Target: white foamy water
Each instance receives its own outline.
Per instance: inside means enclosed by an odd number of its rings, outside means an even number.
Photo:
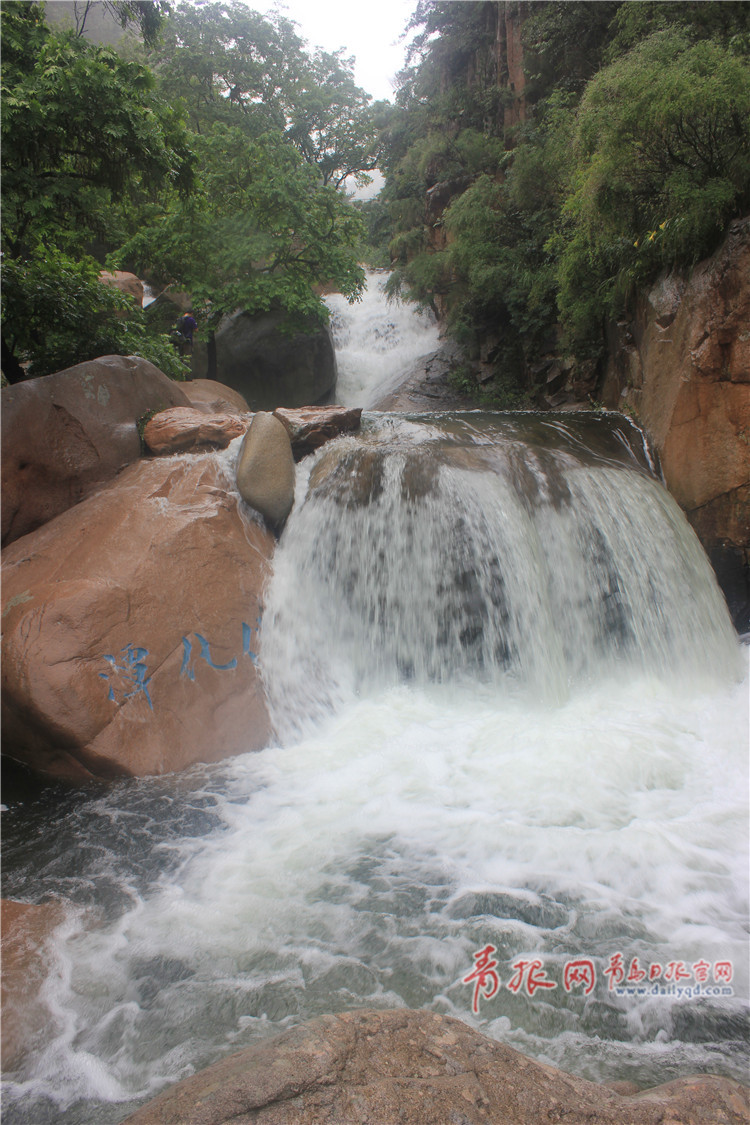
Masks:
[[[369,408],[398,384],[417,359],[437,349],[439,343],[437,324],[432,316],[407,303],[387,302],[384,290],[388,272],[367,270],[367,288],[360,302],[351,306],[341,294],[333,294],[325,299],[331,313],[331,328],[335,344],[338,370],[337,399],[344,406]]]
[[[3,1125],[108,1125],[169,1084],[230,1052],[321,1013],[367,1006],[423,1007],[458,1017],[523,1051],[594,1080],[632,1078],[645,1085],[696,1072],[747,1075],[748,650],[737,643],[707,562],[682,516],[621,435],[597,437],[597,423],[549,420],[548,449],[523,419],[395,420],[373,416],[361,441],[345,439],[299,469],[297,504],[279,547],[264,617],[261,659],[279,730],[278,745],[180,776],[131,782],[5,814],[5,894],[20,897],[24,884],[68,902],[67,918],[55,936],[45,996],[52,1015],[48,1033],[6,1084]],[[500,989],[472,1011],[474,956],[492,945]],[[564,986],[567,966],[577,961],[593,974],[591,990]],[[555,988],[511,988],[522,961]],[[631,994],[610,988],[608,971],[621,962],[632,978]]]

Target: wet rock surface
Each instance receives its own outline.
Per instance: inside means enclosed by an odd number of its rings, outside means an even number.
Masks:
[[[223,384],[211,379],[193,379],[185,382],[181,387],[192,407],[208,413],[223,413],[244,414],[250,412],[250,408],[244,397],[238,392]]]
[[[282,528],[294,504],[295,472],[294,460],[290,439],[286,428],[280,420],[268,412],[258,412],[247,431],[239,453],[236,470],[237,486],[243,500],[264,517],[270,527],[278,533]]]
[[[46,946],[50,934],[63,919],[64,911],[61,905],[53,902],[34,905],[3,898],[1,904],[2,950],[2,1070],[11,1069],[19,1063],[30,1048],[40,1046],[48,1037],[51,1015],[39,993],[49,968]]]
[[[531,1125],[554,1121],[577,1125],[747,1125],[750,1117],[748,1090],[733,1080],[705,1076],[681,1079],[642,1093],[627,1094],[574,1077],[524,1056],[502,1044],[489,1039],[459,1021],[429,1012],[404,1009],[392,1011],[356,1011],[322,1017],[273,1039],[229,1057],[177,1085],[126,1119],[126,1125],[297,1125],[319,1125],[323,1122],[362,1125]]]
[[[3,551],[3,605],[2,726],[3,752],[45,776],[77,781],[92,777],[157,775],[265,746],[268,736],[268,715],[256,668],[262,594],[274,545],[272,536],[260,524],[243,520],[225,479],[211,457],[146,460],[127,468],[116,481]]]
[[[698,264],[689,275],[670,274],[661,278],[640,303],[633,323],[619,324],[602,392],[605,405],[633,410],[649,434],[659,455],[667,487],[684,511],[718,570],[737,625],[741,632],[750,628],[750,321],[750,218],[731,223],[725,243],[712,257]]]
[[[211,448],[226,448],[231,441],[245,433],[252,417],[248,415],[243,418],[233,414],[224,413],[208,414],[192,408],[176,407],[159,413],[149,420],[144,429],[144,441],[151,454],[164,455],[190,451],[204,451]]]
[[[74,505],[142,455],[137,420],[149,411],[190,405],[180,386],[141,357],[106,356],[80,364],[60,372],[2,389],[2,540],[4,546],[35,529]]]
[[[298,461],[327,442],[345,433],[352,433],[359,429],[362,412],[361,408],[347,408],[339,406],[323,406],[325,407],[277,408],[273,415],[282,422],[289,434],[295,458]]]
[[[420,413],[430,411],[455,410],[471,410],[479,407],[477,400],[456,390],[450,380],[450,375],[464,360],[460,349],[454,342],[447,342],[434,352],[418,360],[395,389],[376,402],[371,409],[378,411],[390,411],[398,413]]]
[[[239,311],[224,318],[217,329],[210,351],[196,345],[193,355],[192,368],[194,377],[215,379],[239,392],[247,401],[251,410],[272,410],[281,405],[291,407],[331,401],[335,388],[337,371],[333,342],[329,329],[312,318],[303,331],[289,331],[285,314],[279,310],[258,314]]]

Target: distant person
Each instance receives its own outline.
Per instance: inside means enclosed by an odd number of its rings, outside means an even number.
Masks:
[[[192,352],[193,344],[193,336],[197,327],[197,323],[191,310],[182,315],[177,322],[177,330],[181,336],[179,350],[181,355]]]

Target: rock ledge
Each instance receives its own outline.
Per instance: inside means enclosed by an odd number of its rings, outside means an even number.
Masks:
[[[356,1011],[321,1017],[277,1037],[233,1055],[173,1087],[128,1118],[124,1125],[299,1125],[370,1125],[537,1125],[541,1122],[563,1121],[568,1125],[645,1125],[669,1122],[682,1125],[746,1125],[750,1119],[749,1091],[733,1080],[705,1076],[683,1079],[634,1095],[624,1095],[536,1062],[484,1036],[459,1021],[430,1012],[402,1009],[389,1011]]]

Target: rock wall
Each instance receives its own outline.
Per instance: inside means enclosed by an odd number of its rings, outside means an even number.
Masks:
[[[739,630],[750,629],[750,589],[747,570],[750,559],[750,217],[732,223],[722,248],[688,274],[666,274],[640,301],[633,321],[616,325],[610,341],[610,358],[601,395],[604,406],[632,413],[647,431],[659,456],[667,487],[682,507],[713,562]]]
[[[528,16],[532,14],[532,8],[530,4],[522,2],[512,7],[498,4],[496,47],[499,86],[510,91],[513,95],[513,100],[503,108],[503,126],[509,128],[527,120],[527,109],[525,97],[526,78],[521,37],[522,26]]]

